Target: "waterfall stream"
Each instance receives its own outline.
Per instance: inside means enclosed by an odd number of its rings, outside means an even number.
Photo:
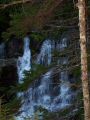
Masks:
[[[37,62],[36,60],[37,64],[50,65],[51,61],[51,41],[49,40],[45,40],[42,45],[40,53],[37,57]]]
[[[35,88],[34,85],[30,86],[27,91],[21,94],[20,96],[22,96],[22,105],[20,109],[21,113],[20,115],[16,117],[16,120],[24,120],[25,117],[32,117],[30,118],[34,119],[34,113],[39,106],[40,108],[40,106],[48,110],[49,111],[53,111],[53,112],[61,109],[69,105],[70,105],[70,101],[72,93],[71,95],[70,90],[70,84],[68,79],[68,75],[67,71],[61,72],[59,74],[59,81],[60,81],[56,87],[57,89],[58,87],[59,91],[57,95],[56,96],[52,94],[55,88],[53,88],[53,81],[52,79],[53,71],[51,68],[51,70],[44,74],[40,80],[38,80],[39,82],[39,86],[38,84]],[[63,38],[60,42],[55,45],[55,42],[47,39],[47,40],[44,41],[41,47],[41,49],[39,55],[37,57],[36,64],[50,65],[52,62],[52,52],[55,48],[56,49],[60,51],[61,51],[67,47],[67,39],[65,38]],[[24,73],[25,69],[26,71],[30,71],[31,67],[31,61],[30,63],[31,57],[31,51],[29,47],[30,41],[28,37],[25,37],[24,40],[24,52],[23,56],[18,58],[18,62],[17,67],[18,69],[19,83],[23,83],[23,80],[25,76]],[[67,64],[68,60],[66,56],[63,60],[63,58],[59,59],[61,62],[61,64]]]
[[[29,48],[30,43],[30,39],[27,37],[25,37],[24,40],[24,51],[23,56],[18,58],[17,64],[18,74],[19,79],[19,83],[23,83],[24,75],[24,71],[30,71],[31,67],[31,62],[30,64],[31,58],[31,52]]]

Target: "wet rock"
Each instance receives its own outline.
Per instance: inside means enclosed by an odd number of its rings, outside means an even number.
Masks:
[[[75,83],[75,79],[76,80],[73,74],[71,72],[68,76],[69,82],[71,83]]]
[[[54,86],[52,93],[52,94],[54,97],[59,95],[60,91],[60,85],[59,85],[55,87]]]
[[[6,49],[5,47],[6,52],[6,56],[9,58],[14,57],[18,57],[21,53],[22,55],[23,49],[22,51],[23,47],[23,41],[21,39],[17,39],[15,35],[13,35],[9,38],[11,39],[6,43]]]

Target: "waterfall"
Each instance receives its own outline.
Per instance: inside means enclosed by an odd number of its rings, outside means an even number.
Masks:
[[[51,40],[47,39],[49,40],[45,40],[42,45],[40,53],[37,58],[37,62],[38,64],[49,65],[51,62]]]
[[[60,86],[60,90],[59,94],[54,100],[54,102],[60,100],[61,102],[57,105],[58,109],[66,107],[68,105],[69,105],[70,94],[69,93],[70,89],[70,85],[69,84],[67,71],[63,71],[65,72],[61,72],[60,75],[60,82],[61,80]]]
[[[25,76],[24,71],[30,71],[31,67],[31,51],[29,47],[30,43],[30,41],[29,37],[25,37],[24,39],[23,56],[18,58],[17,63],[17,68],[19,83],[21,84],[25,81],[23,80]],[[22,112],[23,119],[21,116],[16,117],[15,119],[18,120],[22,120],[25,118],[23,117],[27,115],[27,113],[29,110],[27,106],[25,101],[27,101],[25,97],[25,93],[24,92],[20,92],[16,95],[19,97],[21,97],[22,100],[21,101],[22,106],[21,107],[19,111],[23,111]],[[29,92],[30,90],[29,94],[32,94],[31,89],[30,87],[30,89]],[[31,108],[30,111],[31,113]],[[28,111],[26,110],[28,109]]]
[[[61,39],[61,40],[57,42],[56,49],[60,51],[64,50],[67,46],[67,40],[68,39],[65,38]]]
[[[55,88],[53,88],[53,82],[52,78],[53,74],[53,69],[52,69],[47,72],[38,80],[34,84],[30,86],[26,92],[22,93],[22,105],[20,109],[21,113],[16,119],[17,120],[25,120],[23,119],[29,117],[33,120],[34,120],[34,114],[38,107],[40,107],[40,106],[48,110],[48,111],[52,111],[54,112],[61,109],[66,107],[66,106],[70,105],[70,101],[69,101],[71,97],[70,88],[68,77],[68,75],[67,71],[60,72],[60,76],[59,79],[60,83],[55,87],[59,89],[59,93],[55,96],[51,93],[53,92]],[[67,39],[65,38],[63,39],[58,43],[59,44],[55,46],[55,42],[47,39],[47,40],[44,41],[41,47],[40,53],[39,53],[37,57],[36,64],[42,64],[46,66],[51,64],[52,62],[52,53],[55,48],[56,50],[58,45],[58,49],[60,52],[67,47]],[[24,74],[24,70],[28,70],[27,71],[31,69],[30,58],[31,60],[31,55],[29,47],[29,42],[30,42],[28,37],[25,37],[24,40],[24,53],[22,57],[19,57],[17,67],[18,67],[19,83],[21,83],[23,82]],[[60,58],[61,64],[67,64],[68,62],[68,61],[67,57],[63,58]]]
[[[64,71],[60,72],[60,79],[61,83],[60,88],[60,95],[59,95],[61,100],[61,104],[60,104],[59,108],[63,108],[70,104],[69,101],[71,97],[70,92],[69,94],[70,90],[70,85],[68,84],[70,84],[68,79],[68,75],[67,71]],[[64,38],[60,41],[60,51],[64,50],[67,46],[67,40],[68,39]],[[60,58],[61,64],[62,65],[67,65],[68,63],[68,57],[67,56],[63,56]]]
[[[23,83],[23,81],[25,74],[24,76],[24,71],[30,71],[31,67],[31,61],[30,63],[31,59],[31,52],[29,47],[30,43],[30,39],[27,37],[25,37],[24,40],[24,51],[23,56],[18,58],[17,65],[18,71],[19,83]]]
[[[50,89],[51,86],[50,85],[52,82],[51,78],[50,78],[52,74],[52,71],[47,72],[44,76],[43,76],[41,80],[41,84],[34,90],[34,93],[36,93],[35,97],[36,95],[37,97],[37,101],[36,102],[37,106],[41,106],[47,109],[49,108],[49,105],[51,101],[50,92],[51,87]]]

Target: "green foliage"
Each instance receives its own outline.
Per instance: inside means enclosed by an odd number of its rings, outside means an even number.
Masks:
[[[17,5],[13,7],[12,7],[8,10],[12,20],[11,19],[10,26],[7,30],[7,31],[2,33],[3,38],[5,39],[9,38],[11,34],[15,34],[17,37],[21,37],[25,36],[27,32],[29,32],[33,29],[38,29],[37,24],[37,20],[38,22],[41,16],[42,19],[42,15],[46,12],[47,13],[49,12],[49,8],[54,6],[53,1],[54,0],[49,0],[45,2],[39,2],[36,4],[28,4],[30,3],[22,5],[21,3],[21,5]],[[53,16],[57,16],[56,17],[58,20],[62,18],[64,19],[71,18],[77,15],[77,11],[75,10],[73,6],[73,2],[70,2],[67,0],[65,4],[61,5],[61,6],[54,10],[56,12],[53,12]],[[60,28],[60,30],[54,30],[52,34],[53,38],[55,38],[59,37],[62,32],[65,31],[65,28]],[[40,17],[35,17],[38,15],[40,15]],[[34,36],[36,40],[36,37],[38,37],[38,36]],[[13,0],[8,0],[9,2]],[[65,14],[68,12],[70,14]],[[74,12],[73,14],[71,13]],[[38,23],[41,24],[43,23]],[[48,15],[47,17],[49,17]]]
[[[28,89],[30,85],[31,84],[37,79],[39,79],[49,68],[50,67],[45,67],[41,65],[38,65],[34,64],[32,68],[33,68],[30,72],[26,72],[25,70],[25,74],[24,83],[23,84],[19,84],[18,87],[19,92],[20,91],[24,91]]]
[[[15,104],[12,109],[11,104],[10,102],[7,106],[7,104],[2,104],[1,102],[3,102],[3,99],[0,99],[0,115],[0,120],[8,120],[6,119],[10,120],[14,120],[14,114],[16,110],[15,111],[17,103],[16,101]],[[14,101],[15,101],[15,100],[14,99]],[[14,110],[13,111],[13,109],[14,109]]]
[[[11,115],[16,113],[19,109],[21,105],[21,100],[19,98],[15,97],[14,98],[14,99],[7,103],[3,105],[3,108],[7,110],[9,115],[11,114]]]
[[[56,50],[54,50],[53,55],[55,57],[60,57],[60,52]]]
[[[62,34],[67,31],[67,28],[61,27],[59,29],[56,28],[56,29],[53,29],[52,32],[49,33],[47,33],[47,36],[49,36],[52,39],[56,40],[57,41],[58,39],[60,39],[61,36],[62,36]],[[47,32],[47,31],[46,32]]]
[[[37,4],[34,5],[28,4],[26,5],[16,6],[16,10],[15,8],[11,8],[13,9],[9,11],[10,16],[12,20],[11,19],[10,25],[10,29],[9,27],[5,33],[4,31],[2,35],[4,39],[9,38],[11,34],[15,34],[17,37],[21,37],[25,36],[28,31],[30,31],[30,30],[32,27],[34,20],[33,22],[33,18],[37,13],[39,9],[40,5],[35,5]]]
[[[0,120],[8,120],[6,119],[10,120],[14,120],[14,116],[16,112],[17,113],[21,105],[21,99],[19,98],[17,98],[17,96],[12,97],[14,98],[10,97],[12,98],[8,100],[10,101],[6,101],[6,99],[2,96],[0,99]]]
[[[9,3],[14,1],[12,0],[0,0],[0,4],[6,4]]]
[[[45,40],[45,35],[33,32],[33,33],[30,34],[30,37],[37,42],[43,42],[41,41]]]
[[[77,68],[73,70],[73,72],[74,76],[79,77],[81,76],[81,67],[77,67]]]
[[[77,104],[78,102],[77,107],[78,111],[76,113],[75,117],[79,120],[84,120],[84,109],[83,105],[84,107],[83,102],[83,95],[82,91],[79,91],[78,95],[77,96]]]
[[[73,2],[72,2],[69,0],[68,0],[65,2],[66,3],[62,5],[60,11],[58,7],[58,9],[56,9],[55,14],[56,18],[59,19],[61,19],[59,18],[66,20],[64,19],[72,18],[78,15],[78,11],[74,8]]]

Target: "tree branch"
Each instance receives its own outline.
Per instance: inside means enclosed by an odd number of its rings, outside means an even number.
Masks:
[[[0,9],[4,9],[18,4],[30,3],[34,3],[33,2],[32,0],[21,0],[17,1],[14,1],[10,3],[6,4],[0,4]]]

